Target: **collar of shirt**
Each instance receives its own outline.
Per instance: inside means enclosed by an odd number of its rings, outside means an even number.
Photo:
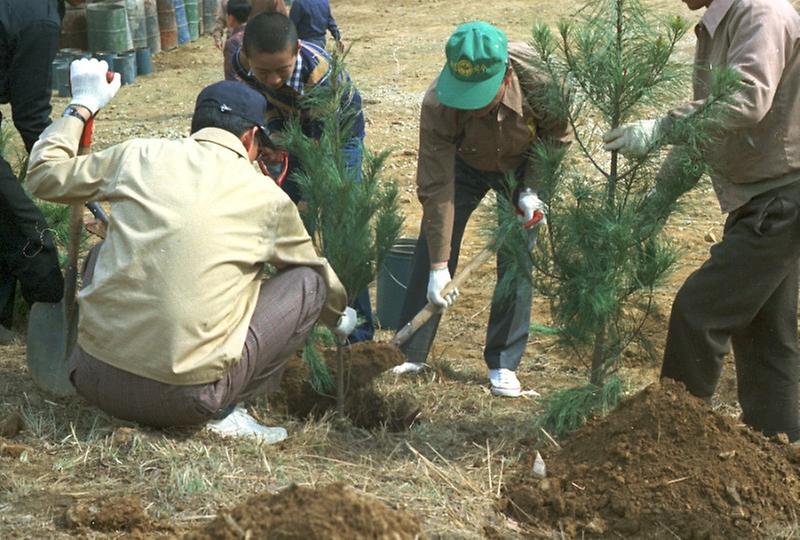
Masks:
[[[298,48],[298,49],[294,71],[285,84],[287,86],[295,90],[301,97],[304,93],[304,86],[302,74],[303,66],[303,62],[301,52],[302,42]]]
[[[501,103],[513,111],[520,116],[524,116],[523,101],[523,94],[519,80],[512,68],[511,77],[509,83],[505,90]]]
[[[237,154],[241,157],[249,161],[249,157],[240,139],[231,133],[222,129],[213,127],[208,127],[202,129],[191,135],[192,138],[198,141],[210,142],[223,147]]]
[[[712,38],[723,19],[733,4],[733,0],[712,0],[712,1],[698,24],[704,26]]]

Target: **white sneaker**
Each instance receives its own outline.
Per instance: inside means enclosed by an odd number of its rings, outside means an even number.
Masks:
[[[489,378],[491,385],[491,391],[493,395],[508,397],[519,397],[521,394],[521,385],[517,377],[515,372],[504,368],[498,369],[489,369]]]
[[[230,436],[235,437],[247,437],[256,438],[267,444],[272,444],[285,440],[288,435],[286,429],[282,427],[270,427],[262,425],[243,408],[237,406],[229,415],[222,419],[207,421],[206,428],[224,437]]]
[[[403,362],[405,363],[396,366],[391,369],[392,373],[396,375],[400,375],[408,373],[416,373],[420,371],[424,368],[425,364],[421,363],[409,362]]]

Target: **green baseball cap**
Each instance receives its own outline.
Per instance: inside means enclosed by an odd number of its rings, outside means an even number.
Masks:
[[[440,75],[436,88],[436,93],[439,100],[445,106],[458,109],[471,110],[481,109],[490,103],[496,96],[507,70],[508,60],[507,38],[504,32],[486,22],[476,21],[460,25],[449,39],[445,49],[447,61]]]

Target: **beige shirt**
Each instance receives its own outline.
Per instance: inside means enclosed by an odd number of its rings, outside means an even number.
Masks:
[[[75,157],[83,125],[79,119],[68,117],[54,121],[33,148],[26,183],[35,195],[46,200],[77,204],[90,199],[111,202],[111,214],[106,240],[101,247],[92,283],[77,296],[80,309],[78,342],[87,353],[127,372],[169,384],[200,384],[219,380],[240,358],[261,283],[264,262],[280,269],[304,265],[319,271],[328,286],[328,296],[320,321],[334,327],[347,302],[345,291],[325,259],[318,257],[293,203],[277,185],[254,169],[239,138],[223,130],[208,127],[182,140],[135,139],[83,157]]]
[[[469,165],[477,170],[496,172],[513,172],[525,163],[525,185],[535,188],[537,174],[535,164],[527,159],[533,143],[539,138],[563,142],[568,140],[567,119],[552,118],[531,104],[532,96],[538,95],[549,81],[532,63],[534,52],[527,44],[511,42],[509,46],[509,56],[512,67],[512,77],[496,113],[475,119],[470,112],[446,107],[439,102],[435,91],[438,77],[429,87],[424,97],[421,111],[419,153],[417,173],[417,193],[423,208],[422,227],[427,239],[431,261],[440,262],[449,260],[454,213],[454,159],[457,154]]]
[[[724,124],[725,131],[720,141],[714,143],[706,155],[713,170],[712,181],[723,211],[729,212],[741,206],[760,193],[800,180],[800,17],[794,7],[786,0],[713,0],[695,29],[697,41],[693,79],[694,102],[672,111],[672,115],[681,116],[691,113],[692,109],[710,96],[711,68],[727,65],[741,72],[743,88],[737,95]]]

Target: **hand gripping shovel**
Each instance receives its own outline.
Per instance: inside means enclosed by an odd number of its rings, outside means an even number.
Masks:
[[[69,379],[68,366],[68,358],[76,342],[77,332],[78,308],[76,301],[78,266],[78,256],[83,224],[83,205],[77,204],[70,207],[68,247],[68,257],[65,275],[65,286],[64,299],[58,303],[34,303],[30,312],[27,333],[27,365],[32,378],[37,386],[46,391],[57,396],[65,396],[74,395],[75,391]],[[78,155],[89,154],[92,140],[94,117],[87,120],[79,145]],[[97,219],[107,222],[107,218],[98,203],[88,203],[87,206]],[[115,74],[109,72],[106,77],[110,82]]]
[[[402,328],[397,332],[391,342],[392,345],[399,347],[405,343],[435,314],[441,311],[440,307],[428,302],[424,308],[410,321]],[[475,269],[479,267],[494,254],[496,250],[495,241],[492,241],[480,252],[446,285],[441,294],[445,296],[454,289],[461,287]],[[544,216],[542,212],[536,211],[530,221],[522,225],[526,228],[531,228],[537,225],[541,221]]]

